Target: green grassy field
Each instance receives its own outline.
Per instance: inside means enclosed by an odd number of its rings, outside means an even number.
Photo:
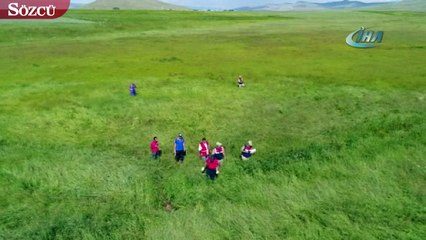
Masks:
[[[426,153],[426,15],[419,13],[389,12],[227,13],[124,11],[70,11],[65,17],[55,21],[0,21],[0,239],[361,239],[423,239],[425,235]],[[203,136],[211,142],[222,141],[228,154],[218,180],[213,183],[200,174],[201,163],[197,156],[197,144]],[[362,26],[385,32],[383,43],[373,49],[354,49],[345,44],[346,35]],[[173,138],[181,131],[187,140],[188,155],[183,165],[175,165],[172,155]],[[252,140],[258,152],[250,161],[240,162],[238,149],[248,140]],[[164,154],[160,161],[150,160],[149,141],[158,135]],[[234,80],[240,73],[246,78],[247,88],[237,89]],[[138,97],[130,97],[127,89],[130,82],[135,82],[139,88]],[[173,207],[171,213],[164,208],[169,201]]]

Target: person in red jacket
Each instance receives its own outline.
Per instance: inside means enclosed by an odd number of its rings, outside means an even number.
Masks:
[[[199,144],[199,149],[198,147],[200,159],[204,161],[208,158],[209,154],[209,144],[207,140],[205,139],[207,138],[203,138],[201,142]]]
[[[218,160],[211,155],[211,156],[208,157],[205,162],[205,166],[202,169],[202,173],[206,173],[206,175],[210,178],[208,179],[214,180],[218,177],[220,164]]]
[[[157,137],[154,137],[152,143],[151,141],[150,147],[152,155],[152,157],[154,160],[158,159],[161,155],[161,151],[159,145],[159,143]]]

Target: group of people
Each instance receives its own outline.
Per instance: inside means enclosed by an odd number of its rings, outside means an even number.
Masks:
[[[219,169],[222,164],[225,158],[225,150],[221,142],[217,142],[215,147],[211,149],[209,144],[206,138],[202,138],[201,142],[199,143],[198,150],[199,155],[200,159],[204,162],[204,166],[202,168],[202,173],[204,173],[212,180],[216,179],[219,173]],[[185,139],[181,133],[179,133],[173,144],[173,152],[176,162],[182,164],[186,155]],[[241,149],[241,153],[240,158],[243,160],[247,160],[256,152],[251,141],[248,141]],[[153,160],[154,159],[158,159],[162,154],[159,144],[158,138],[154,137],[150,145]],[[129,87],[129,91],[131,96],[137,96],[136,88],[137,88],[135,83],[131,83]],[[245,83],[243,78],[240,74],[237,79],[237,86],[240,88],[245,87]]]
[[[219,173],[219,169],[223,162],[226,156],[224,147],[221,142],[216,142],[215,148],[211,148],[206,138],[202,138],[198,146],[198,152],[199,158],[203,161],[204,165],[201,171],[204,173],[212,180],[216,179]],[[180,132],[176,138],[173,145],[173,151],[174,157],[177,163],[182,164],[186,155],[185,140]],[[248,141],[241,149],[241,153],[240,158],[243,160],[247,160],[257,151],[253,146],[252,141]],[[161,157],[162,152],[160,148],[159,142],[157,137],[154,137],[150,145],[153,160],[155,160]]]

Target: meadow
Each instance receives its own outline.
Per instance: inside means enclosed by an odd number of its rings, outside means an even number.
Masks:
[[[362,239],[424,239],[426,216],[425,204],[426,184],[426,17],[424,13],[362,11],[261,13],[145,11],[96,11],[72,10],[56,21],[0,21],[0,239]],[[205,136],[211,143],[222,141],[228,156],[216,182],[209,181],[200,172],[202,164],[197,155],[198,142]],[[372,49],[356,49],[346,45],[345,36],[362,26],[385,32],[383,43]],[[183,165],[175,165],[172,154],[173,141],[179,131],[184,134],[189,152]],[[239,161],[240,146],[251,139],[258,152],[250,161]],[[150,159],[149,144],[153,136],[158,136],[164,155],[158,162]],[[138,97],[130,97],[127,87],[133,81],[138,87]],[[241,73],[248,86],[239,90],[234,81]],[[165,208],[168,203],[173,207],[171,211]]]

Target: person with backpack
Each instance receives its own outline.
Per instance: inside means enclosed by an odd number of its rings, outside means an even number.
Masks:
[[[175,140],[173,149],[176,162],[179,163],[183,163],[185,155],[186,155],[185,141],[182,134],[180,132]]]
[[[202,173],[205,173],[207,177],[213,181],[214,180],[218,177],[219,172],[220,162],[212,155],[211,155],[206,159],[205,164],[205,165],[202,169]]]
[[[248,160],[256,151],[257,150],[253,148],[252,141],[248,141],[248,143],[244,145],[241,149],[241,159],[244,160]]]
[[[161,155],[161,151],[159,147],[158,137],[154,137],[152,143],[151,141],[150,147],[152,155],[152,157],[154,160],[158,159]]]
[[[214,158],[216,158],[220,163],[221,165],[225,157],[225,151],[223,146],[219,141],[218,143],[217,141],[216,146],[213,150],[213,154]]]
[[[208,158],[209,154],[209,144],[207,140],[205,139],[207,138],[203,138],[199,144],[199,149],[198,147],[200,159],[204,161]]]

